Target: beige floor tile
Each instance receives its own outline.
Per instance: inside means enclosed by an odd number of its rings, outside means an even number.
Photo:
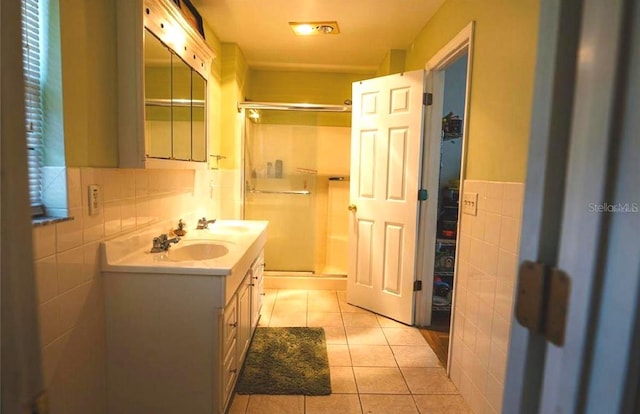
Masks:
[[[397,367],[396,361],[390,347],[386,345],[357,345],[351,344],[349,347],[353,366],[386,367]]]
[[[308,308],[310,311],[329,312],[340,312],[340,309],[337,295],[335,291],[330,291],[316,290],[314,291],[309,291],[308,296]]]
[[[275,312],[271,316],[269,323],[269,327],[302,327],[306,326],[306,313]]]
[[[241,395],[235,394],[231,405],[228,411],[228,414],[245,414],[247,407],[249,399],[249,395]]]
[[[417,329],[412,327],[394,328],[386,328],[382,328],[382,329],[390,345],[427,345],[426,341],[422,335]]]
[[[419,410],[420,414],[473,414],[464,400],[461,395],[413,395],[414,399]]]
[[[378,322],[381,327],[394,327],[398,328],[407,327],[409,326],[402,323],[386,317],[380,315],[376,315]]]
[[[323,327],[325,331],[326,343],[329,344],[342,344],[346,345],[347,341],[345,331],[343,327],[328,327]]]
[[[409,391],[399,369],[386,367],[353,367],[359,393],[382,394],[409,394]]]
[[[276,395],[251,395],[249,401],[246,414],[304,414],[304,396]]]
[[[440,367],[442,366],[435,353],[428,344],[421,346],[392,345],[391,348],[399,367]]]
[[[401,368],[402,373],[409,388],[412,394],[458,394],[459,392],[453,383],[447,376],[444,368]]]
[[[307,314],[307,326],[328,327],[343,327],[342,316],[340,312],[321,312],[313,311],[309,310]]]
[[[366,414],[419,414],[413,398],[411,395],[393,395],[371,394],[361,394],[359,395],[363,411]]]
[[[345,301],[339,301],[339,303],[340,309],[342,313],[367,313],[370,312],[366,310],[350,304]]]
[[[345,326],[354,327],[378,327],[380,326],[377,319],[375,314],[369,313],[359,313],[345,313],[342,315]]]
[[[336,366],[350,367],[352,365],[348,345],[336,345],[328,344],[327,349],[329,364],[331,367]]]
[[[331,385],[332,393],[337,394],[357,394],[357,389],[354,376],[352,367],[347,367],[331,366],[330,369]]]
[[[360,403],[358,396],[354,394],[334,394],[326,396],[308,396],[305,398],[306,414],[362,414]]]
[[[277,292],[277,301],[286,300],[299,300],[306,301],[308,297],[308,291],[300,289],[279,289]]]
[[[377,327],[345,327],[347,338],[349,344],[378,345],[386,345],[388,344],[385,336],[381,328]]]

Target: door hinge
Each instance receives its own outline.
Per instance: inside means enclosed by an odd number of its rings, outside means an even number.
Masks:
[[[523,326],[538,334],[544,335],[546,339],[558,346],[562,346],[564,342],[566,320],[569,306],[570,280],[569,276],[561,270],[539,263],[524,261],[520,267],[515,309],[516,317],[519,323]]]
[[[432,105],[433,100],[433,96],[432,93],[424,92],[423,97],[423,105],[428,106]]]
[[[420,201],[424,201],[428,199],[428,193],[427,189],[419,189],[418,192],[418,200]]]
[[[415,280],[414,282],[413,291],[421,291],[422,289],[422,281],[420,280]]]

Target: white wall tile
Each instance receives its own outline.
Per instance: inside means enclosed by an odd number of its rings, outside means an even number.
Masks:
[[[58,293],[57,264],[57,259],[55,255],[36,261],[34,267],[35,271],[38,300],[40,304],[44,303],[54,298]]]
[[[118,201],[105,202],[103,213],[104,213],[104,233],[106,237],[111,236],[121,232],[122,231],[121,210],[121,203]]]
[[[105,235],[104,218],[104,208],[102,208],[99,214],[94,215],[90,217],[87,210],[83,210],[83,239],[84,243],[88,243],[98,241],[102,239]]]
[[[41,346],[46,346],[55,340],[60,334],[59,314],[57,301],[55,298],[38,306],[39,307],[39,321]]]
[[[476,413],[495,413],[500,412],[509,337],[509,331],[512,312],[517,256],[519,248],[521,215],[524,184],[465,180],[462,191],[478,193],[478,216],[461,215],[460,242],[456,275],[456,296],[456,301],[454,309],[453,341],[462,339],[461,345],[452,347],[451,361],[459,361],[460,373],[452,377],[464,397]]]
[[[56,250],[56,230],[54,225],[35,226],[32,231],[33,243],[33,249],[34,261],[54,254]]]
[[[487,185],[487,190],[486,197],[490,199],[503,199],[504,187],[504,183],[500,182],[488,182]]]
[[[58,294],[61,294],[83,283],[85,279],[83,265],[83,248],[79,247],[58,254],[57,258],[58,290]]]
[[[69,209],[69,214],[73,219],[58,223],[53,226],[45,226],[48,227],[55,227],[56,233],[56,248],[57,252],[60,252],[81,246],[83,242],[82,210],[79,208]]]
[[[517,253],[519,246],[519,240],[520,224],[518,220],[510,217],[502,216],[501,219],[500,244],[500,248],[508,251],[512,253]]]
[[[487,385],[485,394],[489,403],[495,412],[502,412],[502,400],[504,387],[504,383],[495,379],[497,378],[490,373],[487,377]]]
[[[68,291],[58,297],[60,313],[60,322],[61,330],[65,332],[73,328],[79,320],[89,292],[90,285],[89,281]]]
[[[195,211],[207,211],[207,207],[202,207],[201,200],[205,199],[214,209],[219,209],[219,200],[212,197],[208,186],[211,175],[205,172],[203,181],[196,183],[194,171],[166,171],[126,170],[95,168],[69,168],[66,175],[69,204],[77,220],[33,228],[34,253],[34,265],[37,284],[42,342],[41,354],[45,380],[51,395],[52,412],[89,412],[96,414],[106,414],[106,382],[105,365],[106,351],[104,303],[100,273],[100,243],[107,236],[111,237],[134,228],[143,228],[164,219],[175,221],[180,217],[193,217]],[[91,183],[99,185],[102,191],[101,209],[98,215],[88,216],[88,187]],[[149,196],[151,174],[154,197]],[[151,219],[151,205],[154,205],[155,218]],[[59,209],[61,215],[67,215],[67,209]]]
[[[136,196],[136,170],[132,169],[122,169],[121,172],[122,187],[121,190],[121,199],[134,199]]]
[[[70,210],[77,209],[82,207],[81,181],[80,168],[66,168],[67,182],[67,191],[68,207]]]
[[[120,206],[121,220],[121,229],[123,232],[131,230],[136,228],[136,204],[135,199],[127,199],[122,202]]]
[[[500,230],[501,218],[499,214],[494,214],[487,211],[485,218],[484,241],[493,245],[498,246],[500,237]]]
[[[100,267],[101,263],[100,250],[100,243],[91,243],[83,246],[83,263],[84,277],[85,281],[89,281],[95,278],[100,277]]]
[[[484,235],[486,223],[486,211],[478,210],[477,215],[472,220],[472,227],[471,236],[480,240],[484,240]]]

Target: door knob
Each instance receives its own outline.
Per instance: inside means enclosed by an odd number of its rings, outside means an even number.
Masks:
[[[357,212],[357,206],[355,204],[351,204],[348,206],[348,210],[353,212]]]

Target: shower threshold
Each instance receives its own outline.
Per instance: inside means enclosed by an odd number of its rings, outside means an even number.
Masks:
[[[327,275],[310,272],[273,271],[272,271],[264,271],[265,281],[265,289],[303,289],[326,290],[346,290],[346,284],[347,280],[346,275],[337,275],[331,274]]]

